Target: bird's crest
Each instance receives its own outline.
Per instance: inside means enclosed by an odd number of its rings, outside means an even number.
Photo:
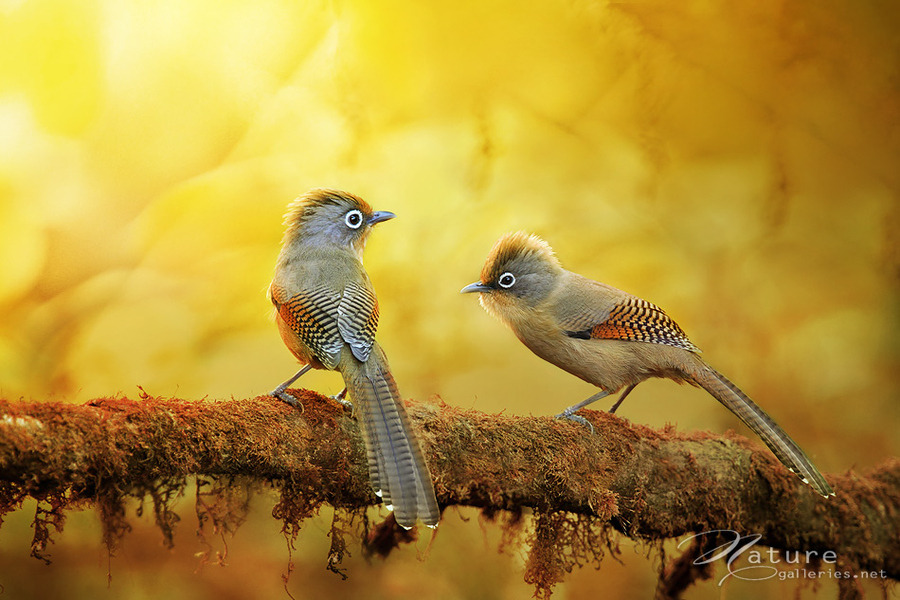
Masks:
[[[371,206],[361,198],[350,193],[338,190],[325,188],[315,188],[308,191],[291,202],[284,217],[284,224],[286,228],[286,237],[291,237],[291,234],[301,227],[308,218],[319,209],[328,205],[359,209],[363,214],[368,215],[372,213]]]
[[[536,235],[520,231],[506,234],[499,239],[490,252],[481,273],[481,281],[485,283],[496,280],[502,273],[508,270],[511,263],[516,262],[526,262],[532,259],[548,262],[559,268],[559,262],[549,244]]]

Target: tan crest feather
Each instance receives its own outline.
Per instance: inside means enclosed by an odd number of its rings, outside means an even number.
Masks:
[[[288,236],[302,225],[309,215],[313,213],[316,209],[326,205],[344,205],[357,208],[366,215],[372,214],[371,206],[361,198],[350,193],[334,189],[324,188],[314,188],[301,195],[289,204],[283,222],[286,228],[286,236]]]
[[[519,260],[526,260],[532,257],[536,257],[545,260],[558,267],[560,263],[548,243],[536,235],[521,231],[506,234],[497,241],[488,256],[481,273],[481,281],[485,283],[493,281],[501,275],[512,261]]]

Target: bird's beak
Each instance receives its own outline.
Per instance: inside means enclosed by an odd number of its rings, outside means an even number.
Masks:
[[[372,226],[378,223],[392,219],[397,216],[393,213],[388,211],[375,211],[366,223],[370,226]]]
[[[477,282],[470,284],[461,289],[460,293],[475,293],[473,292],[487,293],[492,291],[491,287],[480,282]]]

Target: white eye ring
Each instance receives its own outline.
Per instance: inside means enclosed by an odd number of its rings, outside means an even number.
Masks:
[[[510,272],[504,272],[498,279],[498,285],[505,289],[509,289],[515,284],[516,280],[515,276]]]
[[[364,220],[361,211],[356,209],[354,209],[346,213],[345,218],[345,223],[349,228],[354,229],[358,229],[362,224]]]

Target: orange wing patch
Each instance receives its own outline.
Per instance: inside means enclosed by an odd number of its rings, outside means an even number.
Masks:
[[[587,330],[579,332],[566,332],[571,337],[586,339],[609,339],[653,343],[667,345],[684,349],[693,352],[699,352],[698,348],[689,340],[683,330],[658,306],[636,297],[630,297],[614,307],[604,321]]]
[[[337,303],[328,290],[319,290],[305,291],[288,298],[281,288],[272,285],[271,295],[273,303],[282,319],[323,365],[332,368],[336,365],[344,342],[338,329],[337,321],[333,316],[337,311]]]

